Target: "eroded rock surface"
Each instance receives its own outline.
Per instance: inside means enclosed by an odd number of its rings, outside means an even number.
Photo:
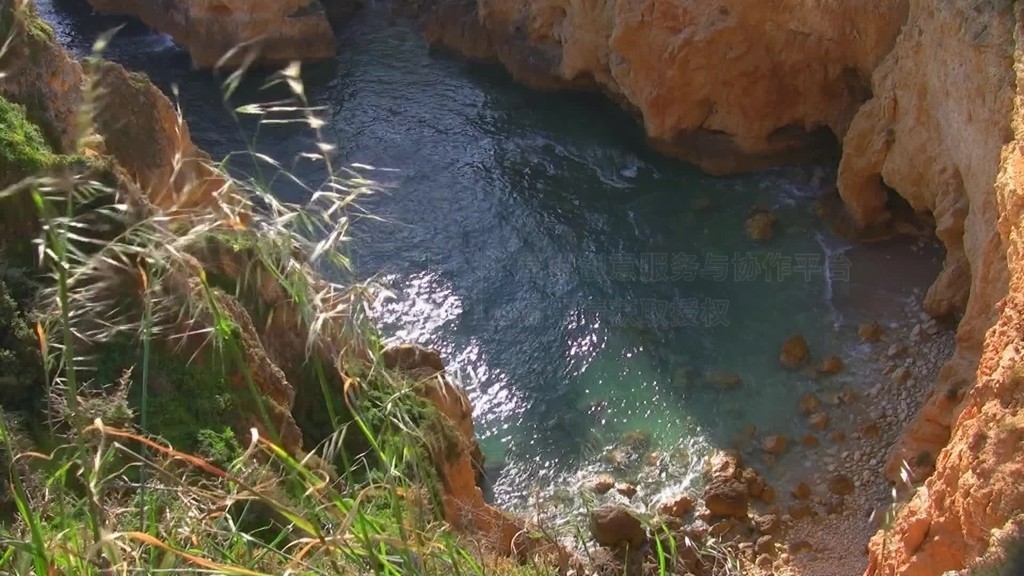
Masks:
[[[258,49],[256,63],[278,65],[294,60],[321,60],[333,57],[336,43],[322,0],[89,0],[90,4],[99,12],[135,16],[151,27],[169,35],[189,51],[196,66],[204,68],[212,67],[236,47],[243,45]],[[245,50],[241,50],[227,61],[236,64],[245,61]],[[336,1],[331,6],[332,12],[339,13],[343,10]]]

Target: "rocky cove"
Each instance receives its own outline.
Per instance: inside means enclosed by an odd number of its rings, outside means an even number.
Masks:
[[[710,448],[734,444],[778,493],[775,513],[785,518],[788,561],[770,568],[809,574],[871,574],[934,574],[963,568],[990,549],[990,532],[1011,522],[1021,508],[1015,473],[1018,341],[1013,275],[1019,219],[1015,178],[1017,7],[1001,2],[828,3],[813,9],[799,2],[725,2],[698,8],[678,1],[580,7],[554,2],[483,2],[401,7],[420,21],[431,41],[473,58],[501,62],[518,81],[537,88],[599,90],[637,116],[654,146],[718,174],[762,168],[843,150],[837,171],[796,169],[748,178],[711,180],[640,152],[609,158],[551,137],[535,139],[538,146],[570,149],[551,157],[584,157],[583,166],[614,166],[591,181],[618,184],[626,195],[633,179],[683,180],[696,194],[667,190],[649,195],[646,209],[610,193],[535,199],[538,214],[571,213],[574,202],[602,202],[626,213],[641,242],[598,245],[595,254],[696,254],[749,246],[743,224],[766,212],[778,216],[775,244],[760,254],[846,254],[855,264],[900,254],[903,259],[857,285],[856,271],[846,293],[820,296],[835,287],[826,274],[770,297],[762,284],[730,292],[735,330],[705,341],[685,358],[662,361],[657,341],[669,338],[658,326],[631,326],[641,335],[607,335],[625,340],[623,357],[590,354],[590,363],[611,363],[588,383],[672,379],[672,386],[727,387],[738,379],[742,388],[705,394],[702,410],[731,406],[716,442],[680,452],[699,461]],[[397,285],[413,297],[381,312],[402,336],[436,346],[457,362],[472,366],[473,340],[439,340],[431,310],[461,306],[454,289],[429,273],[445,259],[429,252],[415,281]],[[826,234],[809,207],[833,180],[844,207],[833,227],[860,241],[906,233],[931,220],[947,256],[930,290],[899,292],[900,275],[914,276],[908,264],[931,258],[935,251],[917,241],[872,257],[869,249],[838,243],[821,247],[815,235]],[[813,364],[840,354],[846,367],[839,377],[793,373],[779,366],[779,346],[795,331],[809,338]],[[659,398],[657,389],[618,401],[640,403],[640,410],[610,410],[629,419],[613,429],[630,444],[650,441],[628,433],[680,400]],[[915,488],[904,493],[894,523],[874,536],[867,559],[859,551],[877,527],[861,515],[892,500],[882,471],[903,490],[906,474]],[[761,331],[735,319],[757,315],[740,307],[761,297],[800,319],[763,319],[775,329]],[[701,219],[711,223],[705,230],[732,239],[695,246],[693,238],[665,240],[659,235],[675,226],[698,230]],[[488,393],[470,389],[475,406],[516,406],[513,382]],[[567,423],[586,422],[613,396],[601,393],[569,401],[588,415]],[[552,454],[566,448],[534,432],[534,441],[515,448],[518,453]],[[883,342],[861,344],[855,326],[878,319],[885,324]],[[310,57],[285,37],[285,47],[268,47],[268,63]],[[170,17],[129,6],[99,8],[137,14],[156,28]],[[654,482],[632,504],[656,507],[658,491],[680,488]],[[722,479],[743,477],[745,466],[720,460],[712,472]],[[746,440],[733,437],[769,405],[778,406]],[[797,418],[799,404],[812,392],[833,409],[807,406],[813,423]],[[650,373],[614,377],[616,364],[658,364]],[[494,145],[487,153],[508,156],[509,173],[538,169]],[[818,449],[798,447],[807,426],[825,428]],[[708,353],[747,330],[749,341],[724,356]],[[521,103],[539,108],[558,96],[521,94]],[[758,538],[749,547],[754,564],[774,545]],[[369,250],[361,257],[385,273],[393,263]],[[558,253],[558,245],[526,248],[514,257]],[[680,295],[654,292],[629,296],[668,303]],[[304,42],[301,47],[333,53],[333,34],[322,43]],[[869,297],[892,275],[895,296]],[[597,439],[599,451],[615,457],[615,437]],[[590,101],[564,101],[558,111],[599,106]],[[631,138],[626,128],[581,137]],[[670,446],[693,433],[684,428],[677,439],[654,438],[656,446]],[[208,9],[209,23],[241,11]],[[454,92],[458,104],[479,106],[479,99]],[[745,523],[718,523],[713,530],[745,530]],[[839,474],[856,485],[851,490],[828,482]],[[371,162],[387,168],[395,146]],[[194,57],[201,66],[219,58],[216,45],[211,56]],[[742,353],[762,358],[748,365],[734,359]],[[598,231],[626,229],[616,222],[595,226]],[[673,213],[675,222],[651,217],[656,212]],[[403,42],[385,35],[384,51]],[[586,482],[599,469],[582,471],[577,481]],[[773,528],[758,525],[758,533],[775,538]],[[829,435],[845,429],[850,438],[836,441]],[[534,282],[551,282],[551,266]],[[417,77],[423,90],[438,78]],[[756,522],[774,511],[756,508]],[[957,326],[955,353],[948,327]],[[645,253],[652,240],[666,246]],[[504,489],[517,491],[515,474]],[[492,351],[478,341],[475,354]],[[695,336],[671,334],[676,343]],[[804,459],[818,474],[803,472]],[[780,203],[780,188],[792,194]],[[568,219],[564,228],[585,225]]]

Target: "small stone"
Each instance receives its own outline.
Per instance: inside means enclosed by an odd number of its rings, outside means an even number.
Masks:
[[[812,494],[812,490],[809,485],[804,482],[800,482],[793,490],[791,494],[795,499],[800,500],[805,500],[809,498]]]
[[[783,453],[787,449],[788,441],[786,437],[782,435],[768,435],[762,441],[762,448],[767,452],[771,454],[776,455]]]
[[[905,345],[898,343],[893,343],[889,348],[886,355],[890,358],[895,358],[905,353],[906,349]]]
[[[858,330],[858,334],[861,340],[865,342],[878,342],[881,338],[883,330],[877,322],[870,322],[859,326]]]
[[[613,547],[623,545],[635,547],[642,543],[646,538],[646,533],[642,524],[637,518],[624,508],[612,506],[605,506],[592,511],[590,515],[589,528],[596,541],[603,546]]]
[[[767,572],[773,568],[773,560],[771,556],[767,554],[763,554],[758,556],[755,562],[756,566],[763,571]]]
[[[801,335],[797,334],[787,339],[783,344],[780,353],[779,360],[782,365],[792,370],[798,369],[805,363],[809,356],[809,347],[805,338]]]
[[[787,550],[790,554],[795,555],[801,554],[801,553],[813,550],[811,543],[805,540],[800,540],[788,543]]]
[[[806,415],[815,412],[820,408],[821,402],[820,398],[815,393],[805,393],[801,397],[799,405],[801,413]]]
[[[634,485],[627,483],[617,483],[615,487],[616,492],[628,499],[632,499],[637,493],[637,489]]]
[[[714,453],[709,460],[710,476],[715,479],[721,478],[734,479],[739,479],[742,472],[742,464],[740,456],[738,452],[731,450],[722,450]]]
[[[775,499],[775,491],[773,487],[769,486],[765,486],[760,496],[760,500],[766,504],[772,504]]]
[[[841,496],[835,495],[831,495],[822,500],[822,507],[827,515],[834,515],[841,514],[844,510],[844,500]]]
[[[804,502],[804,503],[797,504],[788,508],[787,512],[795,521],[803,518],[809,517],[813,515],[813,511],[809,503]]]
[[[759,554],[768,554],[774,551],[775,543],[775,538],[771,535],[764,535],[764,536],[759,537],[755,546],[755,551]]]
[[[814,447],[819,446],[820,442],[817,436],[813,434],[806,434],[802,440],[802,444],[807,447]]]
[[[733,372],[720,372],[716,371],[707,374],[706,378],[709,383],[724,389],[732,389],[741,385],[742,381],[741,376]]]
[[[817,430],[824,430],[828,427],[829,419],[829,415],[823,411],[818,413],[814,414],[810,417],[808,422],[811,427]]]
[[[857,395],[856,391],[851,388],[846,388],[839,393],[839,399],[841,403],[849,405],[854,403],[857,399]]]
[[[829,436],[829,440],[834,443],[843,442],[846,438],[846,434],[841,430],[834,430]]]
[[[592,492],[599,494],[605,494],[611,490],[615,485],[615,480],[610,474],[601,474],[596,476],[587,482],[586,487]]]
[[[679,494],[660,503],[657,507],[657,511],[659,515],[677,518],[682,518],[694,510],[694,500],[687,495],[683,494]]]
[[[836,495],[843,496],[848,495],[853,493],[855,488],[853,481],[848,476],[841,474],[836,474],[829,479],[827,484],[829,491]]]
[[[756,241],[768,240],[773,236],[774,226],[777,220],[775,216],[771,213],[766,211],[759,211],[747,219],[745,226],[746,232],[749,238]]]
[[[819,370],[821,373],[828,374],[836,374],[843,370],[844,365],[842,360],[836,356],[828,356],[823,360]]]
[[[754,498],[759,498],[765,488],[765,483],[763,478],[755,470],[748,468],[742,472],[742,479],[747,486],[749,495]]]
[[[731,530],[736,527],[736,522],[730,518],[726,518],[712,525],[708,531],[709,535],[721,537],[722,536]]]
[[[718,478],[713,480],[705,487],[704,494],[705,505],[712,516],[723,517],[746,517],[748,504],[748,492],[745,485],[736,480],[728,478]]]
[[[911,378],[911,374],[909,369],[906,366],[896,369],[892,376],[893,382],[900,384],[904,384]]]
[[[753,525],[761,534],[775,534],[781,529],[781,520],[777,514],[764,514],[753,519]]]

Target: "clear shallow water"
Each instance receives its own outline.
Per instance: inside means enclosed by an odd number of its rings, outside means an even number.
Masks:
[[[818,168],[791,168],[732,178],[713,178],[647,150],[637,124],[599,97],[531,92],[515,85],[502,74],[429,52],[415,33],[376,18],[349,27],[335,61],[305,68],[306,91],[312,103],[325,109],[327,138],[339,148],[341,160],[394,169],[370,174],[387,188],[363,205],[382,221],[359,221],[352,247],[360,274],[376,276],[397,294],[377,309],[385,331],[395,339],[437,347],[462,378],[475,407],[477,431],[496,480],[494,495],[503,505],[523,509],[532,496],[552,497],[594,471],[607,470],[640,484],[641,501],[694,480],[707,449],[730,446],[748,425],[798,438],[806,431],[795,407],[804,391],[833,394],[846,385],[865,389],[875,384],[862,368],[866,351],[855,342],[856,322],[893,318],[933,277],[938,264],[907,242],[851,248],[825,231],[813,214]],[[108,57],[148,73],[163,89],[177,83],[194,140],[217,158],[244,146],[245,134],[222,106],[218,84],[209,74],[190,71],[188,57],[163,36],[131,24],[111,46]],[[816,360],[833,353],[845,359],[849,370],[829,380],[816,382],[778,366],[779,345],[795,332],[806,335]],[[87,51],[96,33],[121,20],[91,17],[70,1],[39,2],[62,39],[77,52]],[[294,128],[261,128],[256,145],[274,158],[291,158],[314,147],[313,137]],[[773,210],[779,219],[774,240],[758,245],[745,238],[744,221],[754,204]],[[705,381],[705,373],[737,372],[743,385],[723,391]],[[269,98],[244,85],[235,103]],[[297,175],[318,178],[314,165],[295,164]],[[635,451],[618,449],[624,436],[641,446]],[[302,191],[282,185],[280,194],[294,198]]]

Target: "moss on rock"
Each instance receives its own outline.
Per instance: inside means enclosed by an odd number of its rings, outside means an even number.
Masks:
[[[57,161],[57,157],[47,143],[39,127],[29,121],[24,108],[0,97],[0,187],[5,187],[23,178],[49,170]]]

